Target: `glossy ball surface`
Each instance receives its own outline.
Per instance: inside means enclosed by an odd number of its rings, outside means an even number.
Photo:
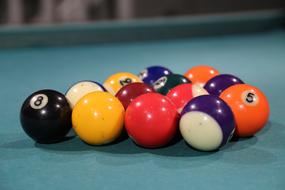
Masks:
[[[67,99],[68,100],[71,107],[73,108],[78,101],[85,95],[91,92],[98,91],[106,91],[106,90],[102,85],[97,82],[89,81],[81,81],[72,85],[67,91],[65,95]]]
[[[160,94],[156,93],[148,93],[143,95],[142,95],[133,100],[127,109],[125,119],[125,126],[128,134],[130,138],[132,138],[135,143],[141,146],[148,148],[156,148],[164,146],[173,138],[177,131],[178,127],[178,120],[179,116],[173,103],[166,97]]]
[[[180,113],[184,107],[192,98],[203,95],[208,95],[208,93],[204,88],[199,85],[195,84],[188,83],[186,84],[182,84],[177,86],[173,88],[168,92],[166,96],[175,104],[178,111]]]
[[[103,85],[107,90],[107,91],[113,95],[114,95],[124,86],[134,82],[142,82],[140,78],[137,76],[131,73],[125,72],[121,72],[112,75],[106,79]]]
[[[125,86],[120,89],[116,95],[116,97],[120,100],[123,105],[125,109],[126,110],[129,104],[137,97],[141,95],[146,93],[155,92],[153,88],[144,83],[132,83],[130,84]]]
[[[163,76],[169,75],[172,74],[172,71],[165,67],[159,66],[150,66],[152,67],[148,67],[140,72],[139,77],[143,82],[149,85],[153,85],[153,83]]]
[[[196,83],[202,86],[203,87],[206,82],[207,84],[207,81],[216,76],[219,74],[219,71],[212,67],[204,65],[201,65],[193,67],[187,71],[184,75],[187,78],[194,84]]]
[[[69,104],[67,100],[64,95],[59,92],[52,90],[41,90],[34,93],[27,98],[24,102],[21,109],[20,115],[20,119],[22,127],[28,136],[29,136],[34,140],[39,143],[53,143],[61,140],[64,138],[71,128],[71,109]]]
[[[214,77],[207,82],[204,87],[211,95],[215,95],[219,96],[224,90],[231,86],[238,84],[244,84],[244,82],[240,79],[237,77],[233,75],[227,74],[222,74]]]
[[[234,117],[232,112],[230,108],[223,100],[216,96],[212,95],[204,95],[192,99],[184,108],[181,114],[180,126],[180,130],[183,137],[187,143],[196,149],[204,151],[212,151],[217,149],[224,145],[229,141],[233,134],[235,129]]]
[[[269,107],[269,103],[265,95],[257,88],[253,86],[246,84],[237,84],[226,89],[220,96],[231,108],[234,114],[236,126],[236,135],[240,137],[248,137],[253,135],[262,129],[266,124],[269,118],[270,109]]]
[[[190,81],[182,75],[178,74],[173,74],[165,76],[164,76],[160,78],[153,84],[153,89],[154,87],[155,91],[161,94],[166,95],[170,90],[176,86],[181,85],[179,84],[191,83],[191,81]]]
[[[120,135],[123,128],[124,118],[125,111],[123,106],[117,98],[107,92],[92,92],[83,97],[79,101],[75,106],[72,113],[72,124],[75,131],[80,138],[80,139],[89,144],[94,145],[100,145],[112,142]]]

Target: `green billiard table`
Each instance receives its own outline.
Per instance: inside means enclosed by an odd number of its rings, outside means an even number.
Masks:
[[[0,82],[1,86],[0,101],[0,190],[7,190],[70,189],[68,190],[139,189],[245,189],[272,190],[285,188],[285,128],[284,113],[285,103],[284,99],[285,87],[285,43],[284,14],[280,12],[264,12],[240,15],[218,15],[211,17],[204,16],[192,18],[160,19],[110,23],[101,23],[85,25],[70,25],[43,27],[33,26],[22,28],[0,28]],[[263,130],[252,137],[229,142],[226,146],[215,152],[200,152],[192,149],[182,140],[177,140],[167,147],[156,149],[145,149],[137,146],[128,138],[123,138],[111,144],[102,146],[89,146],[76,137],[70,138],[66,141],[54,144],[39,144],[30,139],[22,130],[19,119],[20,107],[25,98],[33,92],[42,89],[54,89],[63,93],[76,81],[87,79],[102,82],[113,73],[124,71],[138,74],[140,70],[152,65],[162,65],[182,74],[191,67],[200,64],[212,65],[222,73],[230,73],[238,76],[244,81],[261,89],[268,97],[271,109],[270,120]]]

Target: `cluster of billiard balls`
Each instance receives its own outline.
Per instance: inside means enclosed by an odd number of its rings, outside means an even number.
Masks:
[[[217,150],[228,142],[233,136],[240,137],[248,137],[253,135],[263,128],[269,119],[269,104],[264,94],[257,88],[247,84],[237,77],[227,74],[221,74],[214,68],[207,66],[196,66],[190,69],[183,75],[175,74],[167,68],[160,66],[153,66],[145,69],[137,76],[130,73],[117,73],[109,77],[102,85],[93,81],[81,81],[71,86],[64,95],[54,90],[41,90],[34,93],[25,100],[21,109],[20,118],[23,129],[34,140],[39,143],[54,143],[63,140],[72,127],[81,140],[92,145],[102,145],[114,141],[125,131],[136,144],[148,148],[157,148],[165,146],[177,135],[181,134],[185,141],[196,150],[208,151]]]

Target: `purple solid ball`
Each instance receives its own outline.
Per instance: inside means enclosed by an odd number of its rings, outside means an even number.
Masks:
[[[218,123],[218,125],[220,128],[222,132],[222,139],[220,145],[215,148],[217,149],[226,144],[233,134],[235,129],[234,115],[233,114],[230,108],[222,99],[217,96],[213,95],[203,95],[194,98],[187,103],[183,110],[181,114],[181,119],[187,114],[191,112],[198,112],[201,114],[205,114],[205,116],[209,116]],[[202,125],[200,126],[198,127],[203,127],[203,122],[205,121],[198,122]],[[194,120],[190,121],[193,125],[193,121]],[[180,129],[181,131],[181,127],[180,125]],[[217,126],[216,124],[215,127]]]
[[[240,79],[237,77],[233,75],[227,74],[223,74],[216,76],[211,79],[206,83],[204,87],[208,92],[208,93],[212,95],[216,95],[219,96],[223,91],[229,87],[234,85],[237,84],[244,84],[244,82]]]

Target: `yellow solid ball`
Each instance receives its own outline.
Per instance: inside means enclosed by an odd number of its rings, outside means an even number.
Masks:
[[[75,106],[72,113],[72,124],[75,131],[80,138],[82,140],[89,144],[94,145],[100,145],[112,142],[119,136],[123,128],[125,111],[123,106],[119,100],[115,97],[109,93],[105,92],[92,92],[82,97],[79,101]]]
[[[122,87],[131,83],[138,82],[142,82],[140,78],[137,76],[131,73],[125,72],[122,72],[111,75],[108,79],[107,78],[103,85],[107,90],[109,92],[114,95],[119,91]]]

